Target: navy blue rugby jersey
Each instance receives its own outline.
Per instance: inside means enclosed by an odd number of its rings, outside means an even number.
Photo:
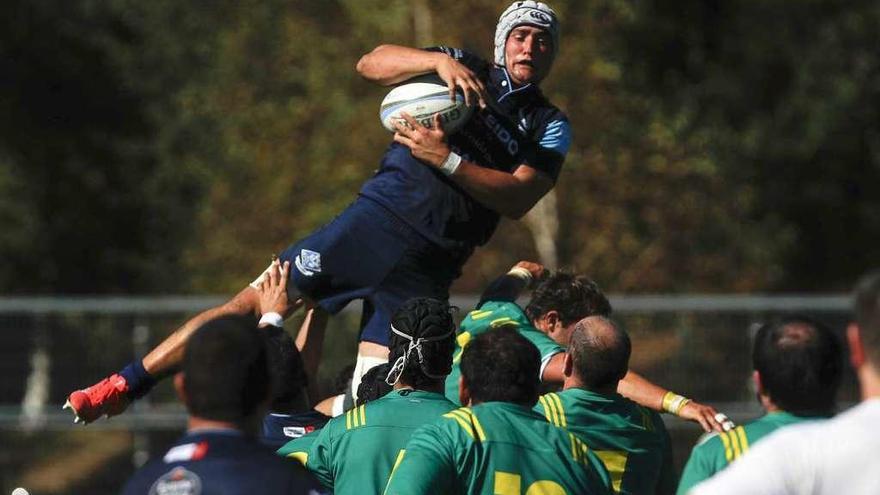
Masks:
[[[486,109],[477,109],[472,117],[459,131],[448,137],[451,148],[465,159],[484,167],[512,173],[519,164],[527,164],[556,181],[571,141],[570,126],[566,116],[546,99],[536,85],[530,84],[515,89],[506,70],[461,49],[436,46],[427,50],[444,52],[474,71],[487,87],[490,98]],[[393,142],[383,157],[380,169],[362,187],[360,194],[384,206],[430,240],[465,260],[475,247],[487,243],[501,218],[498,213],[481,204],[438,170],[421,162],[413,157],[408,147]]]
[[[270,413],[264,417],[262,428],[262,435],[260,440],[263,444],[276,450],[290,441],[323,428],[326,424],[332,418],[314,410],[293,414],[286,414]]]
[[[234,430],[207,430],[188,433],[160,459],[155,459],[136,472],[126,485],[123,495],[156,495],[173,493],[183,495],[244,495],[253,493],[287,495],[315,495],[326,492],[311,475],[297,463],[292,463],[276,455],[266,447]]]

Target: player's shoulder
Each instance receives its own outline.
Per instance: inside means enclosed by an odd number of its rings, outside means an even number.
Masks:
[[[483,303],[480,307],[468,313],[461,325],[461,333],[467,333],[475,335],[493,328],[497,328],[501,326],[512,325],[519,328],[526,327],[531,325],[528,318],[522,309],[517,304],[507,301],[488,301]]]
[[[430,51],[442,52],[471,69],[477,72],[478,76],[483,76],[491,69],[492,65],[489,61],[470,51],[465,49],[444,45],[432,46],[424,49]]]
[[[693,450],[694,454],[698,452],[704,454],[711,452],[722,447],[720,435],[718,431],[713,431],[704,433],[700,436],[694,446]]]
[[[746,426],[740,425],[728,431],[707,433],[702,436],[692,450],[692,456],[703,459],[717,466],[722,467],[739,458],[749,451],[755,438],[750,439],[746,432]]]
[[[471,407],[460,407],[443,414],[440,421],[435,424],[437,430],[443,432],[452,439],[469,442],[474,441],[481,442],[486,440],[486,434],[481,421],[477,416]]]
[[[483,302],[480,306],[467,314],[466,317],[472,320],[490,320],[494,318],[507,316],[519,318],[525,316],[525,312],[519,305],[514,302],[508,301],[500,301],[488,300]]]

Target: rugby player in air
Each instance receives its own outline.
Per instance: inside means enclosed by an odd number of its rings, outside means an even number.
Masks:
[[[354,299],[364,299],[365,313],[352,390],[368,368],[388,360],[390,316],[408,299],[419,296],[447,300],[449,287],[475,249],[489,240],[502,217],[520,218],[554,187],[572,138],[568,117],[546,99],[539,88],[559,52],[560,28],[556,13],[543,2],[516,1],[502,13],[496,26],[492,61],[488,61],[466,51],[444,46],[422,49],[383,44],[362,57],[355,68],[365,79],[383,85],[392,85],[423,74],[435,72],[453,89],[461,90],[470,105],[479,106],[466,124],[450,136],[438,124],[428,128],[412,120],[409,126],[399,126],[376,174],[365,182],[354,202],[331,222],[281,252],[280,259],[290,263],[289,299],[318,306],[323,312],[336,313]],[[157,380],[170,375],[179,366],[187,338],[206,321],[227,314],[249,315],[256,320],[261,314],[256,288],[264,274],[224,304],[193,317],[148,354],[96,384],[70,394],[66,406],[72,407],[77,419],[86,423],[123,412],[131,401],[147,393]],[[303,358],[307,363],[315,357],[303,347]]]

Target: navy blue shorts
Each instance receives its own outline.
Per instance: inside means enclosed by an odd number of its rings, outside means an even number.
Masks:
[[[372,310],[363,327],[360,340],[388,346],[391,316],[408,299],[419,296],[447,299],[450,285],[458,276],[465,259],[457,259],[420,235],[382,206],[366,198],[359,198],[329,223],[304,239],[289,246],[279,257],[291,263],[291,280],[300,292],[314,301],[331,314],[335,314],[354,299],[363,299]]]

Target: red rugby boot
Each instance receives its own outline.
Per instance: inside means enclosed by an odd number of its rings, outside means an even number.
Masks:
[[[125,378],[118,374],[114,374],[90,387],[71,393],[62,409],[71,408],[75,415],[74,423],[82,422],[88,424],[106,414],[108,417],[120,414],[126,409],[130,402],[127,394],[129,387]]]

